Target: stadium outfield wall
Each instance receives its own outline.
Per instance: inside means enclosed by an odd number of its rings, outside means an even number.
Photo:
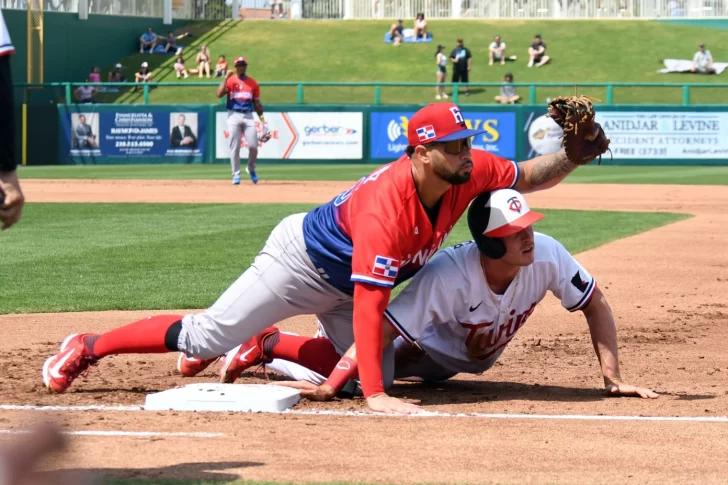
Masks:
[[[28,160],[29,165],[47,165],[50,159],[62,164],[100,164],[229,163],[229,135],[226,124],[227,113],[222,105],[57,105],[57,144],[52,144],[43,160]],[[345,105],[268,105],[265,117],[274,136],[260,147],[259,160],[269,163],[385,163],[401,156],[407,144],[406,135],[409,119],[420,105]],[[611,141],[612,158],[607,154],[608,163],[616,165],[728,165],[728,106],[613,105],[597,107],[597,121],[602,124]],[[473,145],[506,158],[520,161],[556,151],[560,148],[562,130],[546,116],[546,106],[514,105],[461,105],[467,124],[485,131],[473,139]],[[186,142],[180,143],[182,133],[191,133]],[[247,156],[247,148],[243,143],[241,156]],[[87,127],[78,128],[82,120]]]

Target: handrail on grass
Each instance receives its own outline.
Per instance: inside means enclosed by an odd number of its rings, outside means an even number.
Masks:
[[[374,105],[381,105],[381,87],[431,87],[440,86],[453,88],[452,100],[455,104],[459,102],[459,83],[409,82],[333,82],[317,81],[295,82],[285,81],[281,82],[259,82],[260,86],[267,87],[297,87],[297,104],[304,104],[304,87],[374,87]],[[135,86],[143,88],[143,101],[145,105],[149,104],[149,93],[150,87],[208,87],[213,88],[219,85],[219,82],[155,82],[138,84],[125,82],[86,83],[82,82],[22,83],[16,83],[13,87],[31,89],[50,87],[64,87],[66,103],[73,105],[72,88],[78,86],[121,87]],[[728,88],[728,84],[698,83],[669,83],[611,82],[609,83],[581,83],[575,84],[580,88],[606,88],[606,97],[604,101],[606,105],[613,105],[614,87],[647,87],[676,88],[681,87],[683,96],[682,104],[686,106],[690,105],[690,88]],[[516,87],[527,87],[529,91],[529,104],[537,104],[536,88],[574,87],[575,83],[534,82],[536,83],[512,83]],[[500,87],[503,83],[497,82],[474,82],[466,85],[470,87]],[[222,103],[226,98],[221,98]]]

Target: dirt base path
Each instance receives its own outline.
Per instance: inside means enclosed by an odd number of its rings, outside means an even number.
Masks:
[[[45,411],[74,431],[208,432],[225,434],[219,437],[75,437],[73,461],[55,461],[55,467],[95,469],[116,476],[155,478],[244,479],[312,481],[334,480],[406,483],[728,483],[728,421],[702,422],[694,418],[715,418],[728,415],[728,260],[725,256],[728,219],[728,187],[569,185],[527,196],[533,207],[686,212],[695,217],[578,254],[579,260],[595,275],[615,314],[619,331],[622,372],[627,381],[653,387],[662,395],[657,401],[603,397],[600,373],[582,314],[567,314],[554,298],[547,297],[509,346],[497,365],[482,376],[461,376],[438,387],[400,383],[392,393],[444,413],[478,413],[472,416],[412,418],[346,416],[346,412],[366,410],[360,399],[321,404],[305,402],[296,407],[298,414],[269,415],[124,411]],[[174,371],[175,356],[169,354],[136,358],[120,356],[105,359],[65,395],[48,395],[39,380],[42,362],[69,332],[104,331],[156,312],[102,312],[0,316],[3,332],[0,380],[2,404],[57,406],[94,405],[142,405],[145,394],[186,383],[213,381],[215,368],[196,379],[181,379]],[[295,184],[262,181],[258,186],[228,187],[219,182],[95,181],[27,181],[29,201],[244,202],[322,202],[350,185],[334,182]],[[19,428],[42,413],[5,408],[0,414],[3,429]],[[685,421],[587,420],[563,415],[687,417]],[[281,327],[304,334],[314,333],[313,318],[303,317],[285,321]],[[501,418],[484,414],[550,415],[552,419]],[[303,415],[317,410],[335,415]],[[261,382],[251,375],[242,382]]]

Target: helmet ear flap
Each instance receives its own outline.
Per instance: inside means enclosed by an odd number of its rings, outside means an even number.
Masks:
[[[505,254],[506,250],[505,246],[501,239],[488,237],[483,234],[486,229],[490,215],[490,208],[488,204],[491,193],[487,192],[480,195],[473,200],[469,208],[467,216],[467,220],[471,235],[477,246],[481,252],[491,259],[499,259]]]
[[[500,259],[505,255],[506,249],[504,244],[500,238],[493,238],[485,236],[482,236],[475,242],[480,251],[490,259]]]

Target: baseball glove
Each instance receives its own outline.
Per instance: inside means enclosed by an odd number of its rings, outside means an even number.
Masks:
[[[595,114],[593,106],[589,98],[585,96],[572,96],[568,97],[557,97],[548,104],[548,117],[552,118],[563,130],[562,141],[567,156],[571,162],[577,165],[584,165],[599,157],[599,165],[603,154],[609,150],[609,140],[599,123],[595,122]]]

